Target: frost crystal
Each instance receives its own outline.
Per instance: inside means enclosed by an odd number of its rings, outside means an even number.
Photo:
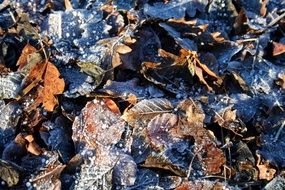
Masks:
[[[16,98],[16,97],[21,89],[21,83],[23,78],[21,74],[17,73],[10,73],[4,76],[0,76],[0,99],[7,99]]]

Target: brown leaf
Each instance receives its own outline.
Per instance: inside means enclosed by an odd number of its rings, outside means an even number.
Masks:
[[[29,135],[25,136],[25,139],[29,142],[27,147],[27,151],[31,153],[32,154],[36,155],[40,155],[42,152],[42,151],[38,144],[34,141],[34,137],[32,135]]]
[[[114,113],[121,115],[120,109],[118,107],[114,101],[110,99],[107,98],[103,100],[107,107]]]
[[[178,122],[178,118],[177,115],[169,113],[163,113],[165,114],[158,115],[153,118],[148,124],[147,129],[147,134],[150,141],[151,146],[155,149],[158,150],[162,150],[166,147],[170,147],[175,141],[175,139],[170,135],[169,131],[174,129]]]
[[[285,45],[281,43],[274,42],[272,43],[273,45],[273,56],[276,56],[284,53],[285,51]]]
[[[243,128],[243,126],[238,122],[240,122],[236,117],[236,110],[231,108],[232,107],[228,107],[218,113],[214,116],[214,122],[217,122],[220,126],[229,130],[233,132],[237,135],[242,136],[241,134],[238,133],[245,131],[244,130],[247,128]]]
[[[268,0],[262,0],[262,2],[260,10],[260,14],[263,18],[266,14],[267,12],[266,4],[267,6]]]
[[[129,46],[122,44],[118,45],[116,47],[116,52],[120,53],[121,54],[126,54],[131,52],[132,50]]]
[[[267,179],[265,180],[269,181],[273,178],[275,173],[276,173],[276,170],[274,169],[270,166],[270,162],[268,160],[263,163],[261,163],[261,157],[258,153],[257,155],[257,161],[256,165],[259,171],[259,179]]]
[[[277,79],[276,83],[282,87],[282,89],[285,89],[285,73],[279,73],[278,76],[279,79]]]
[[[154,155],[152,155],[148,156],[148,157],[142,165],[144,167],[153,168],[157,168],[166,170],[170,171],[179,176],[186,176],[186,175],[185,171],[181,169],[176,165],[175,165],[170,161],[166,159],[162,156],[158,154]]]
[[[231,189],[224,186],[226,185],[222,183],[217,181],[203,180],[194,180],[192,181],[187,181],[183,182],[180,186],[175,189],[176,190],[214,190]]]
[[[130,124],[132,125],[133,124],[139,120],[141,120],[143,124],[144,123],[147,123],[154,117],[159,114],[165,113],[169,113],[173,108],[171,102],[166,99],[160,98],[154,98],[148,100],[146,99],[139,102],[130,109],[126,110],[123,115],[122,118]]]
[[[29,56],[33,53],[37,52],[37,49],[28,43],[23,49],[21,55],[18,60],[17,63],[17,67],[18,65],[20,70],[22,68],[29,62],[27,61]]]
[[[74,9],[73,8],[71,2],[68,0],[64,0],[64,4],[65,4],[66,11],[70,11]]]
[[[205,84],[208,90],[209,91],[213,91],[212,87],[210,87],[204,78],[202,69],[199,67],[195,67],[195,73],[196,75],[203,84]]]
[[[42,90],[40,90],[39,95],[35,101],[36,102],[42,102],[44,107],[47,111],[53,111],[55,106],[58,104],[58,101],[56,97],[55,96],[63,93],[65,84],[63,79],[61,77],[60,79],[60,74],[56,66],[49,62],[48,61],[44,77],[44,85]]]

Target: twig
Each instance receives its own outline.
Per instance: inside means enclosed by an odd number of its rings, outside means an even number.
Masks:
[[[281,132],[283,129],[285,125],[285,120],[283,120],[281,125],[277,132],[273,141],[274,143],[277,142],[278,139],[281,133]]]
[[[191,173],[192,169],[193,162],[198,153],[202,150],[202,147],[200,147],[193,156],[190,162],[187,173],[187,178],[189,178]]]
[[[285,12],[283,13],[270,22],[267,26],[267,28],[268,28],[274,25],[285,16]]]

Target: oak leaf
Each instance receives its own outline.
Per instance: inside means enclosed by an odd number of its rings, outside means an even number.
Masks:
[[[49,62],[48,61],[47,66],[44,75],[44,81],[43,86],[38,93],[38,96],[35,102],[39,102],[43,103],[44,108],[48,111],[53,111],[55,106],[58,104],[58,101],[56,97],[55,96],[63,93],[65,85],[64,81],[61,77],[60,79],[60,74],[56,66]]]

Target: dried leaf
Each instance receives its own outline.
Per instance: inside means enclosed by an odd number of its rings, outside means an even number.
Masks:
[[[278,76],[278,80],[275,82],[283,88],[281,89],[285,89],[285,73],[279,73]]]
[[[163,113],[163,114],[155,116],[148,124],[147,129],[147,134],[150,141],[151,146],[155,149],[158,150],[162,150],[166,148],[167,147],[171,147],[175,140],[171,135],[169,131],[174,129],[178,122],[178,118],[177,115],[169,113]]]
[[[256,165],[259,170],[259,179],[267,179],[265,180],[270,181],[274,176],[276,172],[276,170],[271,167],[270,168],[270,164],[268,160],[263,163],[261,163],[261,157],[258,153],[257,156],[257,161]]]
[[[40,63],[44,60],[43,59],[41,55],[36,48],[35,48],[29,44],[27,44],[22,51],[22,53],[18,60],[17,65],[19,66],[18,70],[23,73],[26,74],[28,74],[35,65]]]
[[[195,73],[196,75],[203,84],[206,85],[206,86],[208,90],[209,91],[213,91],[212,87],[210,87],[204,78],[202,69],[199,67],[195,67]]]
[[[44,85],[43,89],[40,90],[37,99],[36,98],[35,102],[42,102],[44,107],[47,111],[53,111],[55,106],[58,104],[58,101],[56,97],[55,96],[63,93],[65,85],[64,81],[61,77],[60,79],[60,74],[57,68],[52,63],[48,62],[47,65],[44,76]]]
[[[104,101],[94,99],[94,101],[87,103],[85,107],[82,111],[80,115],[75,120],[73,124],[73,134],[72,138],[75,143],[77,150],[77,152],[82,151],[84,147],[81,146],[82,143],[86,144],[86,146],[96,148],[102,147],[107,147],[115,144],[119,141],[124,130],[124,126],[125,124],[118,113],[114,113],[106,104]]]
[[[273,56],[276,56],[284,53],[285,51],[285,45],[281,43],[273,42],[272,41],[273,49]]]
[[[151,168],[157,168],[170,171],[179,176],[186,176],[186,172],[178,166],[172,163],[171,160],[167,159],[164,155],[158,154],[154,154],[156,155],[151,155],[147,158],[142,166],[144,167]]]
[[[82,71],[88,75],[92,76],[93,77],[95,81],[95,85],[96,87],[101,83],[106,72],[106,71],[99,66],[95,63],[87,62],[80,62],[76,64],[81,68],[81,72]]]
[[[170,112],[173,108],[172,104],[167,99],[153,98],[155,99],[143,100],[139,102],[130,109],[125,111],[122,117],[125,120],[130,123],[132,123],[137,120],[140,119],[150,119],[157,115],[162,113],[166,113]]]
[[[235,110],[230,107],[229,107],[222,110],[214,116],[214,122],[217,122],[220,126],[225,128],[231,131],[240,136],[242,136],[242,135],[238,133],[244,132],[246,131],[246,127],[245,129],[240,122],[236,117],[237,117],[236,114],[237,110]]]
[[[130,53],[132,50],[129,46],[121,44],[122,45],[117,45],[115,49],[116,52],[122,54]]]
[[[20,180],[20,171],[16,166],[16,165],[5,161],[1,159],[0,160],[0,176],[1,180],[5,181],[7,183],[8,187],[11,187],[17,184]]]

